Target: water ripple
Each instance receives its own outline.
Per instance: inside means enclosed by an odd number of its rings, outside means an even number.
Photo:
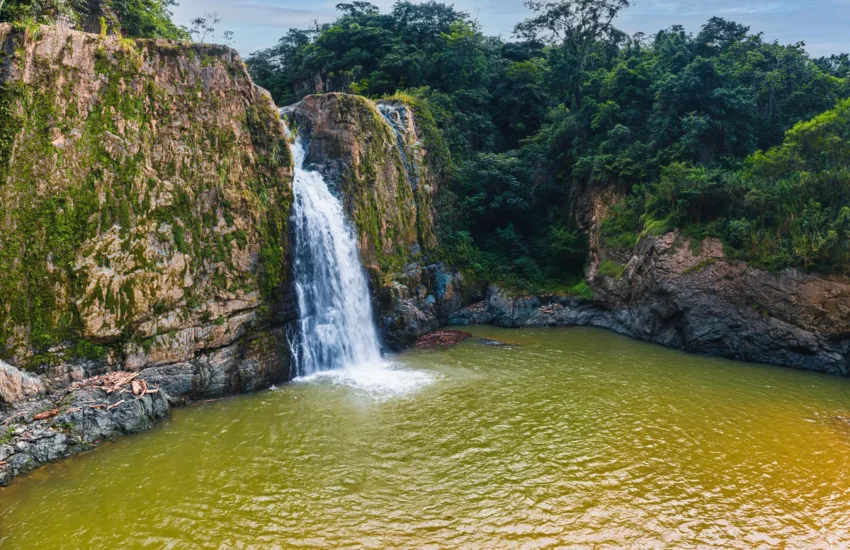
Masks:
[[[24,479],[0,493],[0,548],[194,548],[203,549],[330,548],[774,548],[833,548],[850,546],[850,426],[850,380],[684,355],[591,329],[502,331],[479,327],[475,335],[514,342],[512,349],[488,347],[470,341],[443,353],[408,353],[389,368],[360,373],[340,372],[299,381],[275,391],[178,410],[173,419],[150,433],[122,440]]]

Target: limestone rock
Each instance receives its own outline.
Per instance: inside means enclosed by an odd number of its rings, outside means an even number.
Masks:
[[[0,360],[0,401],[13,405],[27,399],[46,392],[45,385],[41,379],[28,373],[23,372],[16,368]]]
[[[242,338],[290,322],[294,316],[287,275],[292,166],[283,126],[269,94],[253,84],[238,53],[226,47],[155,40],[125,40],[46,26],[33,33],[0,24],[0,46],[6,53],[0,66],[0,124],[9,134],[11,145],[0,152],[0,294],[0,356],[16,366],[37,369],[62,382],[116,368],[137,369],[195,360],[208,351],[232,345]]]

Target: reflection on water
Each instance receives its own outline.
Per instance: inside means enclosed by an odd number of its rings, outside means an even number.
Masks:
[[[542,329],[509,331],[481,327],[474,334],[520,344],[509,349],[486,346],[473,339],[445,352],[413,352],[395,358],[395,366],[367,372],[343,372],[306,379],[268,392],[176,410],[172,419],[149,433],[120,440],[88,454],[39,471],[0,493],[0,548],[494,548],[629,547],[829,548],[850,546],[850,424],[838,417],[850,417],[850,380],[783,369],[685,355],[592,329]]]

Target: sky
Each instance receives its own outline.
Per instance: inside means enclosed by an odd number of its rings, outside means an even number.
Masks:
[[[634,0],[633,6],[621,13],[615,25],[627,33],[643,32],[650,34],[678,23],[690,31],[697,31],[711,16],[719,16],[750,26],[753,32],[763,32],[766,39],[788,43],[805,42],[810,55],[819,56],[850,51],[850,0]],[[340,0],[178,0],[181,4],[173,9],[176,23],[188,26],[191,20],[208,12],[218,12],[222,20],[217,39],[221,40],[222,30],[232,30],[235,34],[233,45],[244,57],[255,51],[272,45],[291,28],[304,28],[316,20],[327,23],[338,16],[334,7]],[[486,34],[510,38],[514,24],[529,15],[521,0],[442,0],[478,19]],[[390,9],[395,0],[371,0],[385,12]]]

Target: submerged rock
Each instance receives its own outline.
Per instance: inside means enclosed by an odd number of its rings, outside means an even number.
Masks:
[[[487,346],[498,347],[515,347],[517,344],[511,344],[496,340],[489,339],[485,338],[481,338],[477,340],[480,343]]]

